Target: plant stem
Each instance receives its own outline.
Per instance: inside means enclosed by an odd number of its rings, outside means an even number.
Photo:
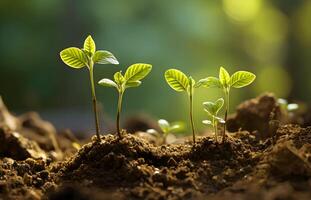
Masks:
[[[94,64],[92,60],[90,60],[89,63],[90,80],[91,86],[92,99],[93,105],[93,109],[95,121],[96,133],[98,141],[100,141],[100,136],[99,131],[100,133],[99,122],[98,115],[97,102],[95,89],[94,82],[93,68]]]
[[[226,128],[227,118],[229,111],[229,102],[230,104],[229,99],[229,89],[225,89],[225,98],[226,106],[225,117],[224,122],[225,120],[223,132],[222,142],[225,142],[226,134]]]
[[[193,92],[191,87],[189,94],[190,112],[190,119],[192,131],[193,137],[193,144],[197,143],[196,142],[195,135],[194,125],[193,114]]]
[[[213,115],[213,121],[212,121],[214,129],[215,135],[215,140],[217,144],[218,142],[218,135],[217,124],[215,120],[215,118]]]
[[[117,123],[116,121],[117,132],[120,140],[122,138],[120,128],[120,115],[122,107],[122,101],[123,95],[123,91],[119,91],[118,103],[117,114]]]

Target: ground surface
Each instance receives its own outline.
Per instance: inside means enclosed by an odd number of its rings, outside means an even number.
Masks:
[[[273,95],[267,94],[243,103],[237,108],[237,112],[231,116],[228,122],[228,128],[231,132],[224,143],[216,143],[213,137],[207,136],[199,136],[195,146],[186,140],[181,144],[157,145],[148,137],[139,137],[135,135],[124,133],[121,140],[110,134],[102,136],[101,141],[97,142],[94,137],[90,142],[81,142],[68,132],[57,134],[53,126],[47,122],[43,121],[36,114],[28,114],[18,117],[12,116],[0,102],[0,199],[214,199],[259,199],[311,199],[311,128],[304,128],[303,116],[288,117],[288,113],[284,113],[279,107]],[[288,124],[299,121],[300,125]],[[81,148],[78,143],[85,143]]]

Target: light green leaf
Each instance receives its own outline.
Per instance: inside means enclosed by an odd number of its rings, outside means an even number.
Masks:
[[[208,125],[212,125],[212,121],[208,120],[203,120],[202,123]]]
[[[102,50],[97,50],[99,51],[96,51],[93,57],[92,58],[92,59],[94,63],[103,64],[115,64],[115,65],[119,64],[118,60],[115,57],[111,52]]]
[[[169,131],[170,125],[168,121],[164,119],[160,119],[159,121],[158,119],[158,124],[161,129],[163,132],[163,133],[167,133]]]
[[[174,133],[182,130],[185,128],[185,124],[184,123],[179,121],[180,122],[173,122],[170,126],[169,131],[170,133]]]
[[[125,79],[124,78],[122,74],[121,75],[121,71],[117,72],[114,74],[114,80],[118,85],[122,85],[123,84]]]
[[[250,72],[244,71],[238,71],[233,74],[230,80],[230,86],[235,88],[239,88],[244,87],[250,84],[255,80],[256,76],[256,75]]]
[[[228,72],[227,72],[225,68],[221,67],[220,66],[219,75],[219,79],[220,83],[225,87],[228,87],[229,85],[230,80],[230,76]]]
[[[94,41],[92,37],[91,36],[90,34],[85,40],[84,43],[84,48],[83,46],[84,50],[85,50],[93,55],[94,54],[96,50],[96,46]]]
[[[216,87],[218,88],[222,88],[222,85],[219,79],[215,77],[210,77],[203,79],[199,80],[197,84],[201,85],[200,86],[202,85],[203,87],[210,88]]]
[[[215,118],[219,123],[224,124],[225,124],[225,120],[219,117],[215,117]]]
[[[299,109],[299,105],[295,103],[292,103],[287,105],[287,110],[291,112],[292,111],[298,110]]]
[[[152,68],[152,66],[150,64],[138,63],[130,66],[126,71],[124,76],[125,80],[125,81],[129,82],[133,82],[138,81],[142,79],[147,76],[150,72]]]
[[[189,84],[189,80],[187,76],[182,72],[178,70],[174,69],[170,69],[165,72],[165,78],[170,87],[175,90],[179,92],[183,91],[187,91]]]
[[[209,113],[209,114],[213,116],[217,116],[217,114],[220,110],[222,107],[224,103],[224,102],[223,98],[218,99],[215,103],[213,102],[204,102],[203,105],[205,109],[205,111]]]
[[[113,87],[118,88],[117,84],[113,81],[109,79],[103,78],[105,79],[101,79],[98,83],[99,85],[109,87]]]
[[[135,81],[131,82],[126,82],[125,87],[128,88],[133,87],[137,87],[141,85],[141,81]]]
[[[81,68],[85,66],[86,66],[87,62],[87,57],[83,52],[81,49],[75,47],[71,47],[65,49],[60,52],[60,56],[63,62],[67,65],[73,68]]]
[[[224,99],[222,98],[218,98],[220,99],[216,100],[215,104],[216,114],[217,115],[219,111],[220,111],[224,104]]]

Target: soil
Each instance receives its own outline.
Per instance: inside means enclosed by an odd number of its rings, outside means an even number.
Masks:
[[[111,134],[101,136],[101,141],[97,142],[95,137],[90,141],[79,147],[82,143],[71,134],[57,134],[53,125],[43,120],[36,114],[29,114],[18,117],[11,115],[2,103],[0,109],[0,199],[116,199],[209,199],[213,200],[234,199],[266,199],[270,200],[281,199],[311,199],[311,127],[300,127],[304,124],[293,124],[281,111],[273,94],[265,94],[257,98],[244,102],[238,106],[236,113],[231,116],[228,125],[229,134],[225,143],[216,143],[213,136],[199,136],[195,145],[185,139],[185,143],[177,144],[158,145],[146,137],[142,137],[124,132],[122,140]],[[131,125],[131,131],[135,132],[135,126],[141,131],[141,125]],[[152,123],[149,118],[147,123],[139,122],[148,128]]]

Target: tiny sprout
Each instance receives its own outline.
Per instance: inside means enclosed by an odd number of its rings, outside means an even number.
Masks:
[[[158,122],[158,124],[161,130],[161,134],[157,131],[154,129],[149,129],[148,128],[147,133],[154,134],[158,136],[162,136],[162,142],[163,144],[166,143],[166,139],[169,134],[175,133],[183,129],[184,125],[182,122],[174,122],[170,124],[167,120],[163,119],[159,119]]]
[[[178,92],[185,92],[188,94],[189,100],[189,108],[190,120],[193,138],[193,142],[195,145],[195,130],[193,116],[193,100],[194,88],[197,88],[201,86],[201,82],[195,83],[195,81],[191,76],[187,77],[184,73],[176,69],[170,69],[165,72],[165,78],[169,86],[173,89]]]
[[[60,56],[63,62],[70,67],[77,69],[82,68],[86,66],[88,68],[91,85],[91,89],[93,106],[95,120],[96,132],[97,137],[99,142],[100,138],[99,132],[100,132],[98,116],[97,104],[95,88],[94,83],[94,75],[93,73],[94,63],[101,64],[119,64],[117,60],[112,53],[108,52],[110,51],[98,50],[96,52],[96,45],[94,41],[90,35],[84,40],[84,45],[82,49],[75,47],[70,47],[65,49],[60,52]]]
[[[287,100],[282,98],[279,98],[277,101],[280,106],[280,107],[282,111],[282,112],[287,113],[292,112],[299,109],[299,105],[295,103],[291,103],[289,104]]]
[[[223,98],[219,98],[217,101],[213,102],[205,102],[203,103],[204,109],[207,112],[210,119],[211,120],[202,120],[203,124],[210,125],[214,128],[215,136],[215,140],[217,143],[218,139],[218,123],[225,124],[225,121],[221,118],[217,116],[218,112],[220,111],[223,106],[224,102],[224,100]]]
[[[108,87],[112,87],[116,88],[119,94],[118,100],[117,115],[116,123],[117,131],[119,137],[121,140],[120,121],[120,111],[121,113],[123,95],[126,89],[132,87],[137,87],[142,84],[141,83],[140,79],[141,80],[146,77],[149,73],[153,67],[149,64],[138,63],[130,66],[126,71],[123,77],[121,71],[114,74],[114,81],[109,79],[104,78],[98,82],[99,85]]]
[[[256,76],[256,75],[250,72],[244,71],[239,71],[235,72],[231,77],[224,67],[220,67],[219,73],[219,77],[210,77],[203,79],[198,82],[198,84],[204,86],[202,87],[210,88],[215,87],[223,89],[225,96],[226,107],[225,110],[225,122],[227,122],[227,116],[229,112],[229,105],[230,91],[231,87],[236,88],[241,88],[246,86],[250,84],[255,80]],[[223,142],[225,138],[226,123],[224,125],[223,138]]]

